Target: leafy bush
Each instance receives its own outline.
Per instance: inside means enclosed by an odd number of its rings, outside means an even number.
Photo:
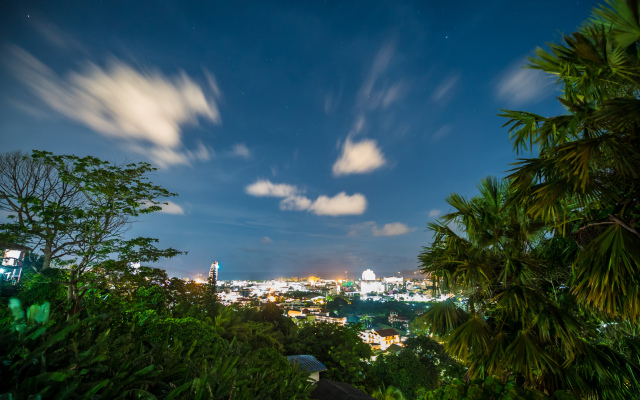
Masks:
[[[267,351],[253,352],[246,344],[220,339],[206,327],[202,335],[196,330],[205,326],[198,320],[156,320],[152,317],[139,323],[129,323],[117,330],[100,329],[110,324],[109,317],[100,316],[81,319],[77,315],[63,323],[36,318],[25,318],[20,312],[16,312],[16,323],[24,325],[20,330],[13,329],[11,324],[4,324],[0,329],[0,394],[18,400],[36,397],[63,399],[73,398],[100,399],[148,398],[171,399],[306,399],[309,393],[308,374],[293,368],[280,356]],[[179,334],[194,339],[192,344],[184,346],[179,339]],[[126,334],[113,334],[114,331],[126,331]],[[164,330],[156,328],[167,326]]]

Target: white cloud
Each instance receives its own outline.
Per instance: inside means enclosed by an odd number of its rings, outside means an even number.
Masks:
[[[183,208],[179,205],[173,202],[169,201],[168,200],[167,204],[162,204],[159,206],[163,209],[162,210],[158,212],[174,215],[184,215],[185,213]]]
[[[237,143],[232,146],[232,148],[231,153],[230,151],[231,156],[243,158],[248,159],[251,157],[251,153],[247,146],[243,143]]]
[[[260,238],[260,242],[263,244],[269,244],[273,243],[273,240],[267,236]]]
[[[285,198],[293,196],[298,193],[298,189],[295,185],[281,184],[275,184],[267,180],[261,179],[249,185],[245,188],[245,192],[253,196],[262,197],[278,197]]]
[[[548,86],[552,83],[552,79],[542,71],[522,68],[522,63],[518,63],[502,73],[502,79],[498,82],[497,89],[497,94],[499,99],[515,104],[518,104],[536,101],[549,90]]]
[[[281,210],[298,211],[307,211],[319,215],[337,216],[342,215],[360,215],[366,210],[367,204],[365,196],[358,193],[351,195],[342,192],[332,197],[321,195],[314,201],[305,196],[301,195],[302,191],[293,185],[283,184],[275,184],[267,180],[261,179],[245,187],[245,192],[253,196],[262,197],[275,197],[284,198],[280,202],[279,206]]]
[[[292,210],[299,211],[308,210],[312,204],[311,200],[306,197],[302,196],[291,196],[284,199],[280,202],[280,210]]]
[[[367,202],[364,195],[357,193],[350,196],[343,192],[342,192],[332,197],[320,196],[310,205],[309,210],[317,215],[339,216],[340,215],[360,215],[364,213],[367,206]]]
[[[188,164],[191,160],[206,158],[184,149],[182,141],[182,127],[186,125],[197,125],[199,117],[217,124],[222,122],[216,101],[221,97],[212,74],[205,73],[211,89],[206,91],[183,72],[173,77],[168,77],[156,70],[139,71],[114,58],[105,69],[92,63],[87,63],[83,70],[71,72],[63,79],[29,53],[17,47],[10,47],[13,58],[11,65],[15,74],[34,94],[55,111],[104,135],[129,141],[135,149],[160,165]]]
[[[402,235],[407,233],[413,230],[406,225],[402,223],[397,222],[395,223],[390,223],[383,225],[382,229],[378,229],[376,225],[372,227],[372,232],[374,236],[391,236]]]
[[[435,209],[431,209],[430,211],[429,209],[428,216],[431,218],[439,216],[441,214],[441,210]]]
[[[156,205],[162,208],[157,212],[161,213],[173,215],[184,215],[185,213],[183,207],[171,201],[167,201],[166,204],[160,203]],[[146,201],[140,204],[145,208],[147,208],[153,205],[150,201]]]
[[[361,173],[369,173],[385,165],[386,161],[384,155],[379,148],[376,141],[371,139],[366,139],[356,143],[352,142],[348,137],[342,148],[342,153],[333,166],[333,175],[337,176]]]

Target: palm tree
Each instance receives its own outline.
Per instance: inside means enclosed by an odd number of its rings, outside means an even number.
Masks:
[[[453,211],[428,227],[434,232],[434,240],[420,255],[423,273],[431,274],[435,286],[458,293],[468,300],[465,307],[459,307],[452,299],[432,306],[423,317],[433,333],[444,339],[446,351],[469,367],[468,374],[472,379],[494,375],[503,376],[514,373],[523,379],[525,387],[543,390],[550,394],[559,388],[583,395],[631,396],[640,392],[640,387],[635,380],[640,373],[636,362],[601,342],[598,329],[585,316],[585,312],[576,306],[569,291],[570,275],[557,270],[567,266],[560,259],[564,252],[554,252],[557,240],[563,240],[557,227],[545,225],[542,217],[534,218],[530,209],[525,205],[510,201],[513,191],[508,181],[499,182],[494,178],[487,178],[478,186],[480,194],[468,200],[455,193],[446,198]]]
[[[558,99],[568,109],[565,115],[546,117],[523,111],[504,111],[514,147],[518,152],[537,150],[537,157],[519,160],[512,172],[513,201],[528,205],[530,213],[557,227],[563,227],[565,234],[574,237],[580,252],[573,265],[575,282],[572,290],[578,302],[605,317],[637,320],[640,316],[640,231],[637,225],[640,209],[640,0],[610,0],[607,6],[595,10],[593,18],[577,32],[564,38],[563,44],[551,44],[549,50],[537,49],[535,58],[530,59],[530,67],[555,75],[564,92]],[[567,213],[576,212],[577,224],[572,224],[573,230],[567,230]]]

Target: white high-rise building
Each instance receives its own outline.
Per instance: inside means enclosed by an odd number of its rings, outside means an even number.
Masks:
[[[362,279],[360,283],[360,290],[361,294],[366,294],[371,292],[376,293],[384,291],[384,287],[381,283],[376,281],[375,273],[372,270],[368,269],[362,273]]]
[[[217,284],[219,272],[219,265],[217,261],[214,261],[211,265],[209,274],[209,278],[211,278],[215,284],[216,282]]]
[[[362,273],[362,281],[375,281],[376,279],[375,274],[372,270],[368,269]]]

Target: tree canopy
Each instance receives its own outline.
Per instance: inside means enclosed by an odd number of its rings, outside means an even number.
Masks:
[[[555,75],[563,92],[558,99],[567,112],[551,118],[524,111],[502,110],[516,152],[530,153],[532,157],[519,159],[503,182],[490,177],[478,184],[478,195],[469,199],[454,193],[446,199],[452,211],[428,226],[435,237],[419,256],[423,272],[431,274],[435,285],[467,299],[462,307],[451,300],[432,306],[423,319],[445,342],[446,351],[469,367],[468,377],[482,379],[495,375],[504,379],[513,374],[522,386],[552,394],[565,391],[592,398],[631,398],[640,394],[640,338],[637,334],[640,311],[640,234],[636,226],[640,214],[639,177],[640,166],[640,1],[612,1],[594,11],[594,16],[577,31],[545,49],[537,49],[528,66]]]

